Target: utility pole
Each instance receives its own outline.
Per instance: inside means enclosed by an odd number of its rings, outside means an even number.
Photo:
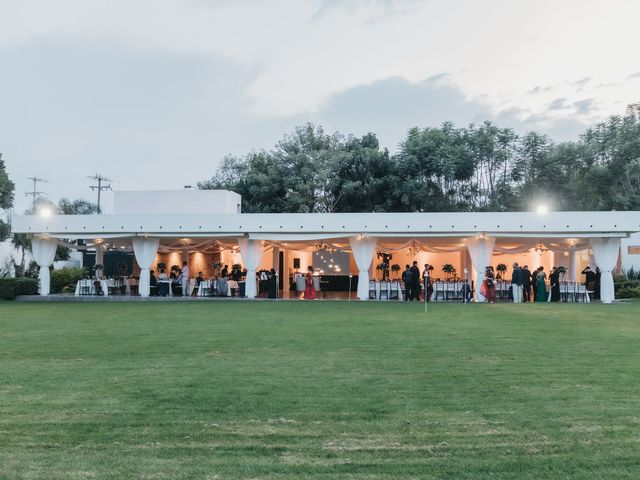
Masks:
[[[32,204],[33,214],[37,213],[36,212],[36,203],[37,197],[41,196],[46,195],[45,192],[39,191],[37,189],[37,183],[48,183],[48,181],[44,179],[36,177],[28,177],[28,180],[31,180],[33,183],[33,191],[29,192],[25,192],[25,196],[32,196]]]
[[[101,175],[95,174],[97,175],[86,177],[97,182],[97,185],[90,185],[90,189],[98,192],[97,205],[97,213],[101,215],[101,194],[102,190],[111,190],[111,185],[109,184],[103,185],[103,182],[110,182],[111,180]]]

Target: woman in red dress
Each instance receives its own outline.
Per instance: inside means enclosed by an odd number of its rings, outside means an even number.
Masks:
[[[483,285],[485,293],[480,292],[485,296],[488,303],[494,304],[496,300],[496,290],[494,280],[495,278],[491,267],[487,267],[485,273],[485,278],[483,282]]]
[[[314,284],[313,267],[309,265],[305,278],[305,284],[304,299],[312,300],[317,298],[315,286]]]

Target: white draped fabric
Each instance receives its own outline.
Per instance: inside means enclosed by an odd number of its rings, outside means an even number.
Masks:
[[[357,295],[360,300],[368,300],[369,292],[369,275],[368,271],[372,263],[378,239],[370,237],[350,237],[350,243],[353,256],[359,271]]]
[[[51,239],[34,237],[32,240],[32,248],[31,248],[34,259],[40,268],[39,269],[39,281],[40,285],[39,294],[45,296],[50,294],[50,273],[49,268],[53,263],[57,247],[57,242]]]
[[[256,270],[260,264],[262,258],[264,247],[262,240],[253,240],[246,238],[237,239],[244,265],[247,270],[245,289],[245,294],[247,298],[256,298],[257,294],[256,281]]]
[[[484,302],[485,298],[479,293],[480,287],[484,278],[485,267],[491,264],[495,242],[495,238],[491,237],[472,237],[467,239],[467,247],[476,273],[474,297],[477,302]]]
[[[134,254],[140,270],[139,293],[141,297],[149,297],[150,293],[150,269],[157,253],[159,244],[159,238],[144,238],[140,237],[133,239],[133,246]]]
[[[614,298],[614,285],[612,273],[616,265],[619,253],[620,245],[620,238],[593,238],[591,241],[595,263],[601,269],[600,290],[600,298],[603,303],[611,303]]]

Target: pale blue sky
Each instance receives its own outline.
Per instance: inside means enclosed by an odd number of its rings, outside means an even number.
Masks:
[[[327,128],[360,135],[373,130],[392,152],[410,126],[436,126],[449,119],[460,125],[491,119],[522,132],[531,128],[548,133],[557,140],[575,139],[585,126],[623,112],[627,103],[640,101],[640,58],[637,54],[637,20],[640,16],[640,3],[632,0],[518,0],[273,0],[24,0],[13,2],[0,0],[0,147],[17,187],[17,210],[27,207],[28,176],[38,175],[51,181],[43,187],[56,202],[60,196],[93,198],[85,176],[98,172],[111,176],[115,189],[180,187],[211,176],[224,153],[239,154],[273,146],[285,132],[310,120]]]

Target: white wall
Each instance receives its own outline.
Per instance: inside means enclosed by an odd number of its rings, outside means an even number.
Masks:
[[[114,191],[114,214],[233,214],[240,213],[241,197],[238,193],[225,190],[207,190],[186,189],[182,190],[150,191]]]
[[[629,247],[635,247],[640,249],[640,233],[634,233],[628,238],[623,238],[621,241],[621,258],[622,266],[623,270],[627,271],[632,267],[636,272],[640,270],[640,254],[629,254]]]

